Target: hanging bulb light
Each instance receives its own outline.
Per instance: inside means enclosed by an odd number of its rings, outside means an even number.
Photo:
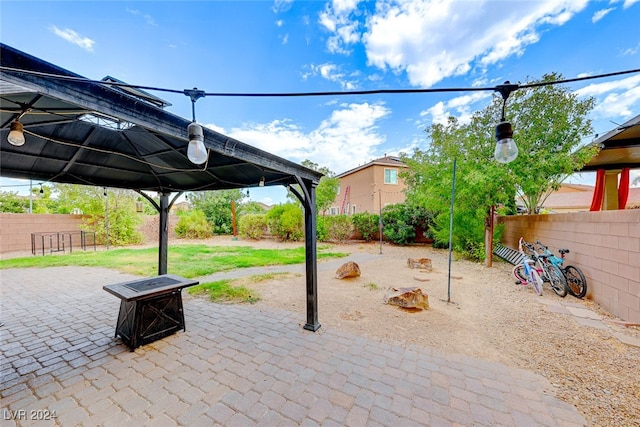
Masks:
[[[15,146],[20,146],[24,145],[25,141],[23,130],[23,124],[18,120],[16,120],[11,123],[10,127],[10,131],[7,139],[9,143]]]
[[[202,127],[196,122],[195,111],[195,102],[200,98],[205,96],[205,92],[196,88],[191,89],[186,89],[182,92],[191,98],[192,106],[192,123],[189,124],[187,129],[189,142],[187,150],[187,156],[192,163],[199,165],[205,163],[208,157],[208,153],[204,143],[204,135]]]
[[[497,142],[495,147],[494,156],[497,162],[502,163],[509,163],[517,158],[518,154],[518,149],[513,138],[513,130],[511,124],[503,120],[496,128],[496,138]]]
[[[502,115],[500,123],[496,126],[496,146],[494,152],[494,157],[497,162],[505,164],[511,162],[517,158],[518,154],[518,149],[513,138],[513,129],[510,122],[506,121],[505,114],[506,101],[512,91],[517,90],[519,85],[511,84],[507,80],[504,85],[497,86],[496,90],[499,91],[503,98]]]
[[[188,125],[188,134],[189,142],[187,151],[187,155],[190,161],[195,164],[202,164],[206,162],[208,155],[207,150],[204,144],[204,136],[202,127],[194,121]]]
[[[262,177],[261,178],[259,182],[259,187],[264,187],[265,183],[265,179],[264,176]]]

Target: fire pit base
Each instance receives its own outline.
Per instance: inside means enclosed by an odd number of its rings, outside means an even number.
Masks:
[[[181,293],[181,289],[198,284],[199,282],[172,275],[163,275],[157,277],[104,286],[103,289],[121,299],[120,309],[114,337],[120,336],[123,342],[133,351],[138,347],[168,336],[180,330],[186,330]]]

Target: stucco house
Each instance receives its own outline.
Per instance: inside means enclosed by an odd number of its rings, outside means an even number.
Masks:
[[[399,173],[408,167],[396,156],[385,156],[337,175],[340,183],[338,193],[327,213],[331,215],[344,214],[350,215],[362,212],[379,213],[382,207],[392,204],[405,202],[405,191],[406,186]]]

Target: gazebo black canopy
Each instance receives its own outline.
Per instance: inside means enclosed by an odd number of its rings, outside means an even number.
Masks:
[[[315,331],[320,327],[317,314],[317,270],[315,189],[322,174],[209,129],[204,128],[204,142],[209,152],[208,161],[203,165],[194,165],[187,157],[188,138],[186,129],[190,121],[163,110],[158,98],[144,92],[110,85],[112,78],[102,83],[85,79],[81,76],[0,43],[0,175],[6,177],[135,190],[148,199],[160,212],[158,275],[167,274],[168,222],[169,208],[182,192],[256,187],[262,179],[265,186],[298,184],[301,191],[292,190],[303,204],[305,224],[307,321],[304,328]],[[10,145],[7,139],[11,123],[17,118],[23,124],[26,143],[21,146]],[[143,191],[157,192],[160,197],[159,205]]]

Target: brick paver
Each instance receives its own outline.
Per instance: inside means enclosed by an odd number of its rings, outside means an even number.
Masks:
[[[186,296],[184,301],[187,330],[131,351],[113,336],[120,301],[102,290],[102,285],[131,280],[132,276],[100,268],[58,268],[1,270],[1,286],[0,369],[0,426],[26,425],[149,425],[158,426],[189,425],[324,425],[380,426],[439,425],[504,425],[583,426],[587,423],[574,407],[555,398],[553,385],[534,373],[460,355],[446,354],[422,347],[404,347],[322,327],[316,334],[302,329],[299,314],[245,305],[221,305]],[[42,421],[53,414],[57,418]]]

